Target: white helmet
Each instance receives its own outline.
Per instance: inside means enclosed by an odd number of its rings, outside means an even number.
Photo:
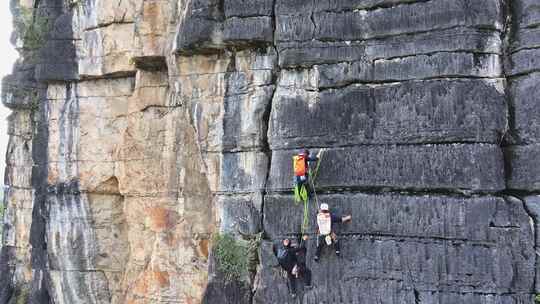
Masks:
[[[329,207],[328,204],[324,203],[323,202],[320,206],[320,210],[325,211],[329,211]]]

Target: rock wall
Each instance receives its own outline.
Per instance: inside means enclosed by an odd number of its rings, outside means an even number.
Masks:
[[[504,304],[531,303],[540,286],[538,255],[540,218],[540,109],[540,6],[533,0],[120,0],[12,0],[16,29],[12,40],[22,54],[11,75],[3,79],[2,102],[13,111],[9,119],[4,230],[0,261],[0,303],[305,303],[343,303]],[[292,300],[271,250],[272,242],[300,233],[303,207],[292,203],[290,158],[302,146],[325,151],[317,182],[318,200],[329,203],[336,212],[353,214],[353,223],[341,226],[342,258],[325,251],[320,263],[313,263],[316,202],[311,201],[307,265],[313,270],[313,289],[301,291],[297,300]],[[229,232],[239,240],[263,233],[255,264],[246,275],[230,282],[219,269],[212,248],[212,235]]]

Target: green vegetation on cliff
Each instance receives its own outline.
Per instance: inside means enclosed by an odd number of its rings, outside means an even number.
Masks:
[[[242,280],[249,277],[248,275],[252,272],[258,263],[257,259],[258,255],[258,250],[260,242],[260,236],[251,237],[249,240],[235,239],[231,234],[215,234],[213,241],[213,252],[218,270],[224,275],[227,281]]]

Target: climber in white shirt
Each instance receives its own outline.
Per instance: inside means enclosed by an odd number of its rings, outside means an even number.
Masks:
[[[323,244],[325,244],[329,246],[333,245],[336,255],[339,256],[340,254],[340,248],[338,240],[336,235],[333,229],[333,224],[338,223],[343,223],[351,220],[353,216],[349,215],[341,217],[330,213],[328,204],[322,203],[320,207],[319,211],[317,215],[318,233],[316,252],[314,259],[318,262]]]

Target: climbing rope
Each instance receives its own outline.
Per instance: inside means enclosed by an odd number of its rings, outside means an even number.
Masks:
[[[318,208],[320,207],[315,186],[315,182],[318,175],[319,168],[322,161],[324,155],[325,149],[322,149],[320,152],[320,156],[317,162],[316,168],[315,169],[313,173],[313,177],[311,178],[310,179],[311,184],[315,199]]]
[[[310,176],[309,181],[311,184],[312,189],[315,199],[316,204],[318,209],[320,206],[317,195],[315,185],[315,181],[317,177],[319,168],[324,154],[324,149],[319,153],[321,153],[319,158],[317,162],[317,164],[312,176]],[[303,235],[309,223],[309,198],[307,198],[304,202],[304,209],[303,220],[301,230],[302,235]],[[305,185],[302,186],[305,187]]]
[[[318,171],[324,155],[325,149],[322,149],[320,153],[321,153],[318,162],[317,160],[317,165],[314,171],[313,179],[312,179],[313,181],[316,180],[318,173]]]
[[[304,202],[304,207],[303,220],[301,230],[301,235],[304,235],[305,230],[307,227],[309,223],[309,215],[308,217],[309,209],[309,198],[305,201]]]

